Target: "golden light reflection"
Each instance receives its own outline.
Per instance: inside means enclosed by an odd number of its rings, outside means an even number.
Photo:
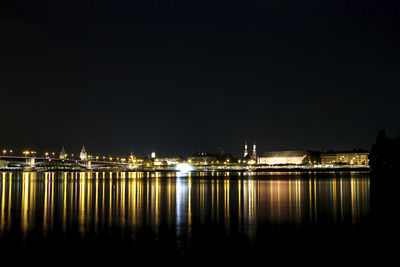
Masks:
[[[194,223],[210,223],[223,225],[227,232],[237,229],[252,238],[256,235],[258,223],[265,222],[273,224],[294,223],[316,223],[319,218],[329,218],[334,222],[342,222],[357,223],[370,213],[370,184],[369,179],[358,178],[356,174],[346,177],[319,180],[314,176],[304,180],[295,175],[293,179],[254,179],[246,174],[231,180],[231,174],[219,172],[211,176],[193,173],[191,176],[179,177],[169,174],[142,172],[114,173],[110,172],[102,173],[65,172],[61,173],[48,172],[40,173],[31,172],[15,173],[2,172],[0,176],[0,235],[14,227],[18,227],[24,236],[36,229],[42,229],[45,234],[50,232],[59,226],[64,233],[75,228],[82,234],[89,232],[99,233],[115,226],[124,233],[133,232],[144,226],[149,227],[158,234],[162,225],[175,230],[179,234],[186,234],[190,236]]]
[[[17,191],[21,195],[20,204],[21,204],[20,209],[20,227],[21,233],[24,238],[29,230],[33,227],[35,215],[34,208],[36,200],[36,173],[32,172],[23,172],[22,175],[21,187],[21,191]],[[12,177],[10,174],[9,179],[9,199],[7,204],[9,208],[8,215],[9,219],[7,223],[10,223],[11,217],[11,210],[12,188]]]
[[[0,234],[2,235],[6,224],[5,219],[5,212],[6,204],[5,200],[6,196],[5,189],[6,184],[5,173],[2,174],[1,191],[1,202],[0,227]]]

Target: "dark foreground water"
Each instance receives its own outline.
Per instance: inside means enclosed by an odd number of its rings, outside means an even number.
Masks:
[[[177,175],[173,173],[137,173],[133,172],[95,173],[38,173],[32,172],[20,173],[0,172],[0,251],[3,259],[26,263],[41,262],[57,265],[63,263],[79,264],[116,263],[133,263],[144,259],[147,263],[162,262],[184,263],[188,260],[196,262],[234,262],[238,260],[296,262],[311,260],[317,256],[323,256],[328,263],[347,256],[359,263],[382,253],[387,253],[380,261],[388,260],[393,252],[388,240],[395,238],[394,210],[391,205],[395,198],[386,198],[379,202],[379,190],[375,190],[374,183],[367,173],[226,173],[195,173],[188,175]]]

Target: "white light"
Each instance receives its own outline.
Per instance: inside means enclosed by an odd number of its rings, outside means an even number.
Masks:
[[[193,168],[190,164],[186,163],[181,163],[176,165],[176,170],[180,172],[185,173],[189,172],[193,170]]]

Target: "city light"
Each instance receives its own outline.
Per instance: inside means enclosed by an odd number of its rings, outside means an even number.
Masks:
[[[186,163],[179,163],[181,164],[177,164],[175,169],[180,172],[185,173],[189,172],[193,170],[193,168],[190,164]]]

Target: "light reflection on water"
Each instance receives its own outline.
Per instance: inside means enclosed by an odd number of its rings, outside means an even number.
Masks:
[[[26,172],[20,173],[2,172],[1,176],[0,197],[0,236],[16,228],[24,238],[32,231],[42,231],[44,236],[55,230],[66,233],[77,230],[83,236],[88,233],[94,234],[106,232],[118,227],[123,235],[125,230],[133,232],[148,226],[156,235],[162,226],[173,229],[177,236],[184,235],[190,237],[194,225],[221,225],[227,233],[239,232],[251,239],[256,236],[258,225],[265,223],[278,226],[282,224],[311,224],[321,222],[356,224],[370,214],[370,181],[368,176],[352,173],[341,175],[332,174],[322,179],[311,174],[277,174],[269,173],[260,175],[223,173],[215,173],[211,174],[199,173],[178,177],[173,173],[127,172],[98,172],[94,173],[80,172],[46,173]]]

